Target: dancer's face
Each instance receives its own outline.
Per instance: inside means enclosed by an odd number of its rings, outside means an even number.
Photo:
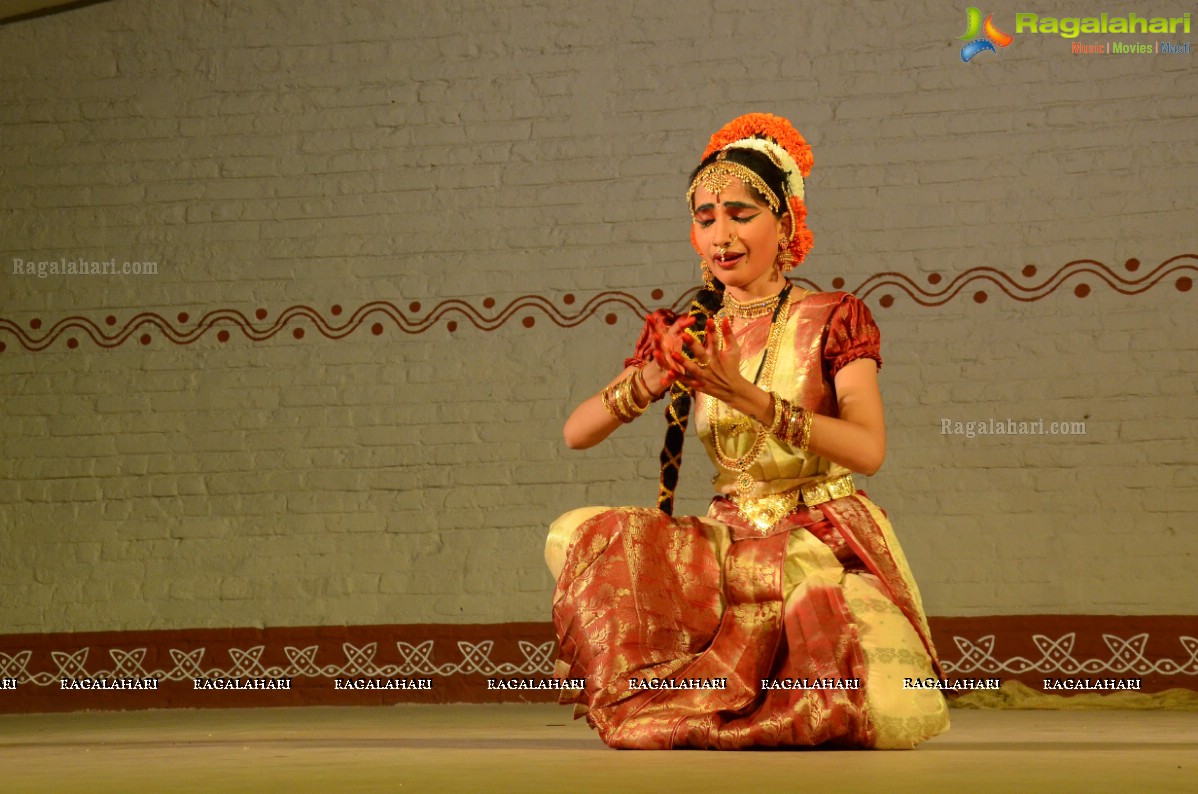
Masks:
[[[782,283],[774,264],[779,251],[780,240],[785,240],[786,218],[775,217],[767,205],[738,179],[733,179],[718,196],[702,186],[697,186],[693,195],[693,212],[696,242],[714,275],[727,287],[745,295],[768,295],[781,289]]]

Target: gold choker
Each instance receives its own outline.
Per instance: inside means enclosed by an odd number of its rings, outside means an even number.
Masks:
[[[726,291],[723,296],[722,307],[723,313],[732,318],[750,320],[770,315],[774,312],[780,299],[781,292],[769,297],[745,302],[738,301]]]

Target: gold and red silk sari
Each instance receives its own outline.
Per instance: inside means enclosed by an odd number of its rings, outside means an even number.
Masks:
[[[706,517],[675,517],[647,508],[584,508],[562,515],[551,528],[546,555],[566,556],[553,598],[553,616],[559,642],[558,677],[586,679],[585,689],[563,694],[612,747],[642,749],[833,745],[907,749],[949,727],[944,698],[936,688],[904,688],[904,680],[940,677],[917,587],[884,512],[851,486],[844,468],[771,439],[749,471],[765,498],[734,504],[736,472],[717,466],[716,496]],[[836,416],[837,403],[832,380],[840,367],[863,356],[880,362],[878,331],[865,305],[846,293],[813,293],[792,305],[771,388],[782,396],[820,414]],[[765,316],[738,332],[743,372],[752,377],[765,352],[771,319]],[[737,432],[726,406],[721,415],[721,441],[728,456],[740,456],[752,447],[754,432]],[[698,431],[714,463],[711,419],[700,396],[695,417]],[[822,483],[831,484],[834,498],[814,496]],[[806,499],[780,518],[806,487]]]

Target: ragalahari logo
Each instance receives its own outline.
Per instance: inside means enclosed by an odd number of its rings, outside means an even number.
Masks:
[[[1005,48],[1013,42],[1013,37],[994,26],[993,21],[993,14],[987,16],[983,25],[981,12],[975,6],[967,9],[967,31],[958,39],[968,42],[962,48],[961,55],[963,62],[968,62],[975,56],[983,51],[997,52],[995,45]],[[984,37],[979,37],[979,33],[984,33]]]

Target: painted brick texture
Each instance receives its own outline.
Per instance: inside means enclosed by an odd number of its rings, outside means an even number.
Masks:
[[[991,267],[1029,289],[1011,294],[976,279],[942,305],[924,306],[896,287],[866,297],[882,328],[890,447],[886,467],[863,485],[891,514],[934,616],[1046,613],[1185,614],[1194,611],[1198,500],[1198,333],[1193,322],[1198,176],[1198,76],[1192,56],[1075,56],[1061,37],[1020,35],[1009,49],[960,62],[964,10],[936,4],[541,2],[392,3],[381,0],[173,3],[117,0],[0,29],[0,317],[22,333],[0,327],[0,525],[0,633],[224,627],[545,621],[552,585],[540,559],[544,530],[555,515],[582,504],[650,504],[663,422],[649,416],[587,453],[566,451],[559,428],[570,408],[617,371],[640,326],[631,304],[670,304],[698,282],[683,199],[686,175],[713,130],[742,111],[764,110],[790,116],[813,144],[816,164],[808,185],[815,250],[798,275],[826,290],[897,272],[931,294],[974,268]],[[994,419],[1085,422],[1085,435],[959,437],[942,433],[943,423]],[[13,260],[155,262],[152,275],[42,277],[16,273]],[[1187,253],[1160,284],[1128,295],[1100,268],[1022,301],[1068,262],[1088,259],[1129,280]],[[329,339],[300,305],[337,326],[378,300],[424,322],[416,331],[376,313],[344,338]],[[710,467],[691,441],[678,509],[703,511]],[[609,290],[628,294],[577,325],[557,322]],[[256,342],[218,310],[241,312],[255,329],[282,328]],[[128,339],[102,347],[72,316]],[[559,314],[528,307],[504,314],[521,296],[539,296]],[[1106,13],[1148,12],[1141,4],[1112,2]],[[64,330],[42,350],[25,349],[56,327]]]

